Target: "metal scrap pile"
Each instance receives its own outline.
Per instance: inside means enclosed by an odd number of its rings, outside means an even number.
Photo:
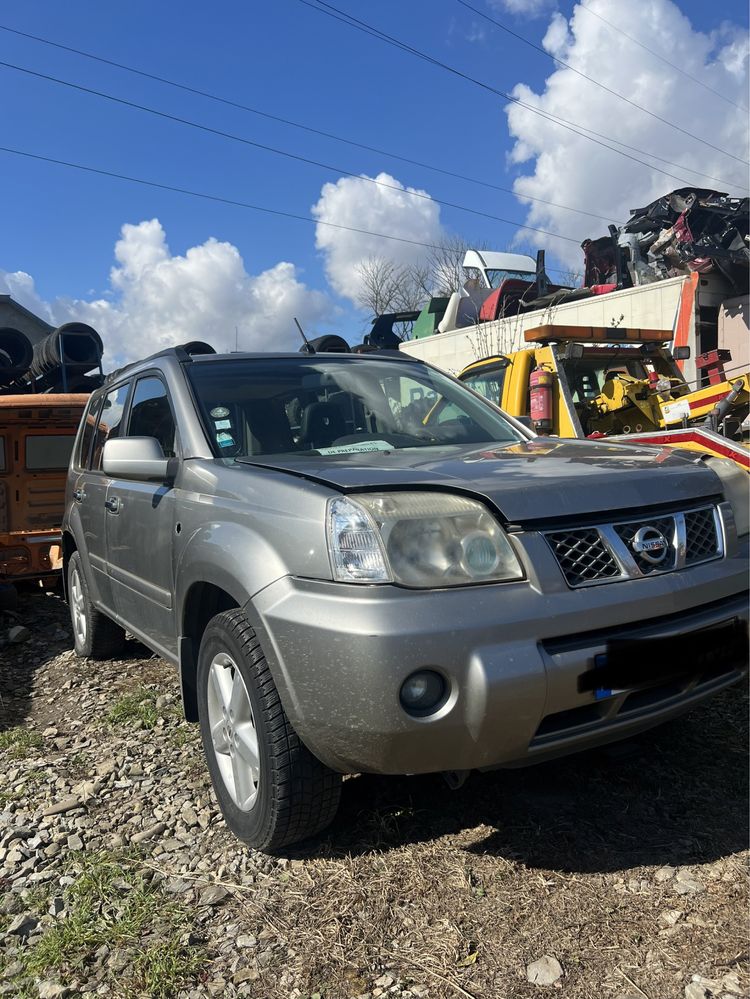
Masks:
[[[618,230],[617,245],[625,251],[625,263],[634,286],[694,271],[704,273],[715,271],[722,273],[739,293],[747,290],[750,259],[750,244],[748,240],[749,198],[732,198],[727,194],[705,189],[682,188],[660,198],[643,208],[631,210],[631,219]]]

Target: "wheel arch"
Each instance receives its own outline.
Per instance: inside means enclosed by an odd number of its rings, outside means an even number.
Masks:
[[[238,592],[233,593],[222,585],[206,580],[197,580],[188,587],[181,607],[179,647],[179,672],[184,713],[187,721],[198,722],[197,686],[196,682],[198,655],[202,637],[208,624],[212,618],[221,612],[242,606],[243,600]]]

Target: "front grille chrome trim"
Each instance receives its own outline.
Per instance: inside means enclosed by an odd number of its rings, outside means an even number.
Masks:
[[[603,524],[582,524],[573,528],[542,532],[569,587],[578,588],[669,573],[724,557],[726,532],[720,511],[715,504],[704,504],[684,511],[615,521]],[[641,527],[652,527],[657,523],[670,548],[663,568],[658,564],[647,564],[642,555],[632,550],[627,540]],[[584,547],[588,538],[590,551],[588,558]]]

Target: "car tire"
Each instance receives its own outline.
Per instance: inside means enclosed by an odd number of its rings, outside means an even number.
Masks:
[[[197,673],[198,711],[204,750],[215,793],[229,828],[241,841],[261,851],[274,851],[318,833],[332,822],[339,805],[342,776],[328,768],[307,749],[287,718],[257,636],[242,610],[236,609],[217,614],[208,624],[201,641]]]
[[[122,652],[125,640],[125,632],[123,628],[93,606],[80,554],[77,550],[72,555],[67,566],[67,592],[70,611],[75,651],[78,656],[95,660],[117,659]]]

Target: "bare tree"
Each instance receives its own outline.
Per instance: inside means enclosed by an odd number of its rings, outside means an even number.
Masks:
[[[427,271],[424,265],[413,265],[399,264],[382,257],[368,257],[358,265],[359,289],[356,304],[376,316],[389,312],[418,311],[429,296],[425,289],[427,282]]]

